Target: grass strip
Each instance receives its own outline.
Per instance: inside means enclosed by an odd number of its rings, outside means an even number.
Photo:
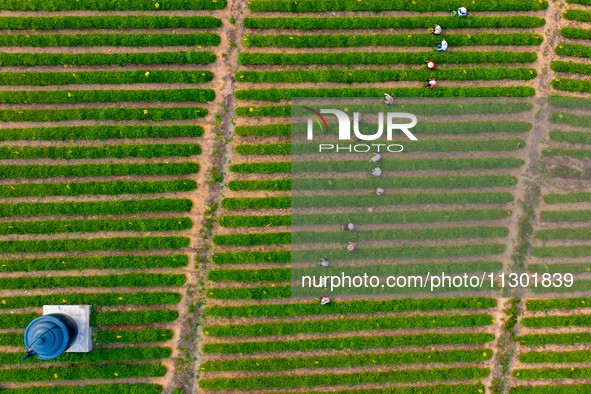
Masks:
[[[532,69],[522,67],[512,68],[501,67],[479,68],[466,68],[442,69],[435,72],[427,69],[392,69],[386,70],[364,69],[349,69],[312,70],[300,69],[269,71],[240,71],[236,73],[236,79],[241,82],[268,83],[326,82],[339,83],[386,82],[391,81],[422,81],[434,77],[441,80],[459,81],[464,80],[499,80],[503,79],[514,80],[527,80],[537,77],[537,72]]]
[[[408,193],[386,194],[382,196],[366,195],[320,196],[271,197],[253,198],[246,197],[230,198],[222,199],[222,208],[227,209],[274,209],[296,207],[321,207],[344,206],[376,206],[408,204],[464,203],[477,203],[498,204],[512,202],[514,197],[509,193],[505,192],[473,193],[464,192],[458,193]]]
[[[201,379],[198,384],[202,389],[209,390],[251,389],[274,388],[304,387],[332,385],[343,385],[369,383],[394,382],[414,382],[463,379],[474,379],[485,378],[491,371],[487,368],[448,368],[442,369],[402,370],[375,372],[366,372],[331,374],[297,375],[285,376],[264,376],[233,378],[219,378]]]
[[[403,299],[380,301],[382,300],[367,300],[341,301],[329,304],[330,308],[320,308],[320,304],[312,303],[291,303],[278,305],[274,304],[267,304],[236,306],[213,306],[205,308],[204,313],[207,316],[223,317],[227,318],[242,317],[285,316],[294,316],[332,314],[367,313],[388,312],[423,311],[434,310],[469,309],[495,308],[496,304],[495,299],[483,298],[453,298],[451,299]]]
[[[55,277],[35,277],[13,278],[4,278],[0,279],[0,288],[14,290],[14,289],[67,288],[104,288],[127,287],[139,287],[182,286],[186,281],[186,275],[182,274],[175,275],[171,274],[160,274],[135,273],[131,274],[111,275],[87,276],[79,277],[75,276]]]
[[[143,328],[136,330],[99,330],[95,335],[95,339],[96,343],[102,345],[116,343],[135,344],[165,342],[171,340],[174,335],[172,330],[167,329]]]
[[[188,17],[178,16],[144,15],[106,15],[104,16],[74,16],[14,17],[6,16],[0,17],[0,29],[17,30],[27,29],[34,30],[75,29],[154,29],[177,28],[214,28],[221,27],[222,21],[218,18],[207,16],[192,16]],[[536,23],[532,20],[523,19],[523,23]]]
[[[0,103],[5,104],[21,104],[42,103],[46,104],[81,103],[101,103],[124,102],[154,102],[158,101],[169,102],[207,102],[215,100],[215,92],[211,89],[169,89],[167,90],[77,90],[73,91],[61,90],[5,91],[0,91]]]
[[[409,64],[424,64],[426,57],[439,64],[495,63],[531,63],[537,60],[537,52],[516,52],[494,51],[487,52],[463,51],[461,52],[438,53],[428,52],[346,52],[342,53],[324,52],[278,53],[243,52],[238,55],[238,63],[242,65],[302,65],[313,64],[336,65],[351,65],[355,64],[374,65]],[[445,23],[439,17],[438,23]],[[0,64],[2,64],[2,55],[0,55]],[[422,20],[429,17],[421,17]]]
[[[63,183],[51,183],[27,184],[23,183],[15,184],[5,184],[0,186],[0,198],[12,198],[28,196],[46,197],[49,196],[69,196],[92,195],[148,194],[157,193],[185,192],[195,190],[197,186],[195,181],[188,179],[179,179],[181,180],[165,181],[129,182],[123,181],[99,182]]]
[[[511,187],[516,185],[516,178],[508,175],[461,175],[457,176],[435,176],[413,177],[385,178],[376,179],[368,178],[302,178],[292,183],[292,179],[229,181],[228,188],[233,191],[245,191],[268,190],[284,191],[291,190],[342,190],[373,189],[378,187],[398,189],[403,188],[436,188],[449,189],[475,187]]]
[[[207,354],[243,354],[299,351],[332,349],[337,350],[353,349],[386,348],[401,346],[418,346],[462,344],[484,344],[494,340],[494,335],[486,333],[478,333],[474,334],[466,333],[457,334],[452,333],[448,334],[428,334],[384,336],[365,336],[333,338],[287,340],[223,343],[207,343],[202,346],[202,351]],[[19,342],[22,340],[19,333]]]
[[[140,378],[160,377],[165,375],[166,369],[163,365],[157,364],[120,364],[98,365],[76,365],[55,367],[37,368],[31,368],[26,370],[30,373],[23,373],[23,369],[4,369],[0,370],[0,380],[7,382],[62,381],[75,380],[106,379]]]
[[[299,17],[295,18],[279,17],[268,17],[264,18],[254,17],[245,18],[243,22],[244,27],[251,29],[292,29],[307,30],[330,29],[386,29],[391,28],[414,29],[432,27],[439,23],[443,29],[462,28],[531,28],[544,26],[545,20],[541,18],[529,16],[491,17],[472,16],[468,18],[446,18],[422,16],[418,17],[358,17]]]
[[[370,353],[359,355],[339,355],[286,358],[261,358],[234,360],[206,361],[200,365],[200,370],[208,372],[235,371],[270,371],[289,370],[305,368],[312,369],[338,367],[354,367],[374,365],[409,364],[441,362],[449,363],[456,362],[480,362],[488,360],[492,357],[492,349],[477,349],[475,350],[455,350],[419,352],[383,353]]]
[[[141,238],[123,237],[117,238],[71,239],[37,240],[15,241],[0,241],[0,253],[10,254],[11,253],[36,253],[59,252],[89,251],[104,250],[145,250],[168,249],[178,249],[187,247],[189,243],[189,238],[185,237],[145,237]]]
[[[237,100],[253,100],[272,101],[289,100],[300,97],[372,97],[374,98],[383,96],[383,89],[377,88],[289,88],[280,89],[273,88],[269,89],[257,89],[237,90],[234,95]],[[527,97],[535,95],[535,89],[530,87],[521,86],[507,87],[468,87],[444,87],[437,89],[413,88],[411,87],[390,89],[388,93],[394,97]],[[290,116],[289,111],[281,116]],[[266,116],[260,114],[256,116]]]
[[[591,272],[591,263],[587,262],[581,263],[564,263],[546,264],[548,263],[540,264],[528,264],[528,270],[533,273],[543,274],[548,273],[554,274],[555,273],[570,273],[574,274],[581,273],[585,273]]]
[[[115,138],[126,138],[130,139],[149,138],[195,137],[201,137],[204,132],[203,127],[196,125],[182,125],[148,126],[141,125],[137,126],[95,126],[73,127],[40,127],[32,128],[0,129],[0,140],[10,141],[19,140],[38,140],[42,141],[47,140],[101,140]]]
[[[205,334],[212,337],[242,337],[278,335],[287,335],[322,332],[347,332],[364,330],[389,329],[432,328],[459,327],[469,327],[486,326],[492,324],[492,317],[487,314],[459,315],[452,314],[434,316],[417,316],[412,319],[405,317],[390,317],[351,319],[333,319],[309,321],[262,323],[256,324],[233,324],[209,326],[204,327]]]
[[[6,179],[25,178],[79,177],[98,177],[119,176],[142,175],[185,175],[194,174],[199,172],[199,164],[191,162],[175,162],[173,163],[116,163],[94,164],[62,165],[0,165],[0,178]],[[86,153],[92,154],[96,152],[87,151]],[[135,152],[137,153],[144,154],[144,152]],[[154,154],[154,151],[147,154]]]
[[[173,46],[216,46],[220,44],[220,37],[216,34],[209,33],[173,34],[158,33],[154,34],[129,34],[119,33],[115,34],[103,33],[88,33],[84,34],[0,34],[0,47],[87,47],[108,46],[131,47],[147,47],[154,46],[158,47]],[[0,9],[2,9],[2,3],[0,3]]]
[[[319,3],[312,0],[303,0],[296,3],[286,0],[253,0],[248,6],[249,10],[256,12],[315,12],[338,11],[413,11],[418,12],[449,11],[458,7],[459,2],[451,0],[421,1],[413,3],[408,0],[397,0],[393,1],[379,0],[357,4],[343,0],[330,0]],[[480,3],[472,5],[471,10],[478,11],[526,11],[543,10],[547,8],[548,4],[544,1],[541,2],[532,0],[522,1],[518,3],[508,0],[500,0],[502,1]]]
[[[49,271],[70,270],[74,267],[79,270],[90,269],[144,269],[175,268],[186,267],[188,263],[188,256],[181,254],[179,255],[154,256],[146,255],[95,256],[79,257],[58,257],[27,259],[6,259],[0,260],[0,272],[22,272]]]
[[[75,120],[106,120],[121,121],[125,120],[146,121],[181,120],[201,118],[205,117],[209,113],[205,108],[197,107],[172,107],[164,108],[147,106],[143,108],[84,108],[62,109],[0,109],[0,121],[7,122],[53,122]]]
[[[134,293],[98,293],[94,294],[80,293],[71,293],[55,294],[35,296],[16,296],[2,297],[1,309],[40,307],[44,305],[56,305],[63,304],[67,305],[88,304],[101,307],[105,306],[128,305],[173,305],[180,302],[180,294],[172,292],[136,292]],[[162,278],[166,282],[179,283],[181,278],[173,278],[170,276]],[[100,281],[97,283],[105,283],[109,280],[104,276],[94,276]],[[85,277],[81,277],[82,280],[76,283],[76,285],[88,283]],[[111,275],[116,282],[122,280]],[[131,277],[126,280],[136,281],[136,278]],[[139,280],[147,280],[150,278],[142,278]],[[58,278],[57,283],[63,278]],[[41,281],[37,283],[43,283],[43,279]]]
[[[10,53],[0,53],[0,66],[35,66],[68,65],[76,66],[85,65],[118,65],[123,66],[131,64],[145,65],[158,64],[210,64],[216,61],[216,55],[208,51],[181,51],[177,52],[141,52],[119,53],[18,53],[14,52]],[[49,18],[43,17],[42,21]],[[139,17],[134,14],[134,18]]]

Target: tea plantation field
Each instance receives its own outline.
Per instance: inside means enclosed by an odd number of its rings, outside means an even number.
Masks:
[[[541,0],[322,0],[45,0],[0,0],[0,394],[213,393],[528,394],[541,391],[554,394],[591,393],[591,300],[583,293],[591,278],[591,141],[589,125],[591,118],[591,1],[572,0],[563,5]],[[413,130],[420,141],[399,154],[384,154],[378,166],[383,170],[379,185],[371,175],[370,154],[351,155],[351,160],[327,163],[315,154],[299,167],[302,189],[292,195],[292,100],[310,97],[347,99],[363,97],[381,103],[386,92],[396,99],[438,98],[445,109],[433,122],[420,124]],[[292,294],[292,268],[315,264],[322,250],[337,267],[355,260],[395,266],[397,276],[437,269],[452,274],[471,272],[573,273],[578,284],[561,299],[554,293],[452,296],[442,298],[335,296],[328,305]],[[67,353],[52,361],[22,360],[24,328],[49,304],[92,305],[93,352]],[[505,98],[505,103],[473,105],[467,100]],[[469,8],[466,19],[449,14],[461,6]],[[347,255],[344,244],[354,238],[359,248]],[[345,217],[356,224],[355,232],[344,233]],[[445,53],[435,50],[443,38],[450,45]],[[319,184],[331,186],[324,194],[313,193]],[[305,200],[304,215],[291,210]],[[438,82],[432,90],[423,85],[432,77]],[[437,69],[427,69],[426,60],[436,62]],[[347,198],[345,189],[363,198]],[[440,24],[442,35],[429,32]],[[373,192],[385,184],[382,197]],[[320,224],[324,232],[309,235]]]

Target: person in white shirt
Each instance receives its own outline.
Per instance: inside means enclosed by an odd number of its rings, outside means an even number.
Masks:
[[[439,52],[444,52],[446,51],[448,47],[448,43],[444,40],[442,40],[442,41],[439,45],[438,43],[437,50]]]
[[[464,7],[459,7],[458,10],[457,15],[460,17],[466,17],[467,15],[467,9]]]

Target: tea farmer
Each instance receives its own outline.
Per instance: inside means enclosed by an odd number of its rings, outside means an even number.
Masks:
[[[372,175],[376,177],[380,176],[382,174],[382,170],[378,167],[377,167],[372,170]]]
[[[381,155],[378,153],[374,153],[373,157],[368,161],[371,162],[376,162],[380,160],[381,159]]]
[[[435,87],[436,86],[436,82],[435,79],[431,78],[431,80],[430,78],[428,82],[427,80],[426,87],[430,89]]]
[[[320,305],[325,305],[331,302],[330,298],[326,296],[321,296],[320,301]]]
[[[384,103],[390,105],[388,104],[393,104],[394,100],[392,96],[386,93],[384,93]]]
[[[435,27],[433,28],[429,28],[428,31],[429,32],[435,35],[440,35],[442,33],[442,29],[440,25],[435,25]]]
[[[427,60],[426,63],[427,68],[431,70],[436,69],[437,67],[436,63],[430,60]]]
[[[348,242],[346,247],[348,252],[353,252],[356,248],[357,247],[356,243],[350,241]]]
[[[437,50],[439,52],[444,52],[446,51],[448,47],[448,43],[444,40],[442,40],[442,41],[439,45],[438,43]]]
[[[320,265],[323,267],[328,267],[330,263],[328,262],[330,261],[323,259],[325,258],[321,258],[320,261]]]
[[[346,226],[345,225],[345,230],[348,231],[353,231],[355,227],[351,220],[348,220],[348,222]]]
[[[385,190],[382,188],[377,188],[376,191],[375,191],[378,196],[380,196],[384,194]]]

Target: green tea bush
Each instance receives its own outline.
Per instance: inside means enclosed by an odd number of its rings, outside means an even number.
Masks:
[[[463,3],[454,0],[418,1],[413,2],[409,0],[377,0],[369,2],[361,2],[355,3],[344,0],[329,0],[319,3],[312,0],[301,0],[296,3],[286,0],[253,0],[248,6],[249,10],[256,12],[315,12],[338,11],[408,11],[421,12],[448,11],[460,7]],[[471,4],[470,9],[476,11],[526,11],[543,10],[549,6],[546,1],[525,0],[517,3],[510,0],[501,0],[494,2],[488,2]],[[587,0],[577,0],[580,1],[589,1]]]
[[[4,146],[0,147],[0,159],[30,159],[39,158],[62,159],[90,159],[139,157],[147,159],[157,157],[172,157],[176,156],[187,157],[201,154],[201,147],[197,144],[121,144],[117,145],[87,146]]]
[[[398,46],[404,47],[411,46],[421,46],[434,47],[441,42],[441,37],[426,33],[410,34],[381,34],[320,34],[298,35],[246,35],[242,42],[245,47],[272,47],[307,48],[361,47]],[[490,46],[494,45],[505,46],[536,46],[541,44],[543,39],[539,34],[531,33],[506,33],[502,34],[484,33],[478,33],[469,35],[461,34],[446,34],[445,39],[451,47],[466,46]],[[564,35],[567,28],[562,29]],[[2,36],[0,36],[0,44],[2,44]]]
[[[106,15],[104,16],[70,16],[16,17],[6,16],[0,17],[0,29],[17,30],[21,29],[36,30],[75,29],[153,29],[178,28],[214,28],[221,27],[222,23],[219,18],[204,16],[192,16],[188,17],[178,16],[142,15]],[[529,21],[526,16],[522,23],[536,23],[531,16]]]
[[[288,88],[280,89],[273,88],[269,89],[259,89],[237,90],[234,95],[237,100],[252,100],[273,101],[288,100],[299,97],[366,97],[381,98],[384,92],[382,88]],[[535,95],[535,89],[530,87],[523,86],[507,87],[467,87],[443,87],[436,89],[414,88],[410,87],[404,88],[393,88],[387,92],[394,97],[526,97]],[[260,114],[256,115],[252,114],[248,116],[270,116]],[[290,116],[290,112],[284,112],[284,116]],[[235,111],[238,116],[242,114],[238,111],[240,107]]]
[[[486,333],[434,334],[380,336],[374,335],[370,336],[310,339],[285,340],[242,342],[206,343],[202,345],[202,351],[207,354],[243,354],[297,351],[332,349],[339,350],[352,349],[385,348],[400,346],[422,346],[452,344],[484,344],[494,340],[494,335]]]
[[[301,69],[270,71],[240,71],[236,73],[236,79],[241,82],[270,83],[289,83],[312,82],[319,83],[323,82],[338,83],[386,82],[391,81],[423,81],[435,76],[438,80],[497,80],[501,79],[518,80],[527,80],[537,77],[537,72],[532,69],[519,67],[515,68],[495,67],[487,68],[466,68],[442,69],[435,72],[427,69],[392,69],[386,70],[364,69],[342,70],[337,69],[323,70],[311,70]]]
[[[224,9],[227,4],[227,0],[169,0],[163,1],[156,6],[154,2],[150,0],[81,0],[74,2],[67,0],[0,0],[0,9],[4,10],[21,11],[55,11],[78,10],[122,11],[131,10],[135,11],[142,10],[148,10],[152,11],[163,10],[217,10]]]
[[[358,64],[373,65],[408,64],[424,64],[424,60],[428,58],[440,64],[491,63],[531,63],[537,60],[537,52],[515,52],[495,51],[485,52],[463,51],[461,52],[438,53],[430,52],[307,52],[296,53],[277,53],[243,52],[238,55],[238,63],[242,65],[303,65],[307,64],[348,65]],[[2,64],[2,57],[0,53],[0,64]],[[440,17],[438,23],[443,23]]]
[[[99,103],[114,102],[153,102],[157,101],[186,102],[207,102],[215,100],[215,92],[211,89],[170,89],[168,90],[77,90],[73,91],[61,90],[6,91],[0,91],[0,103],[7,104],[19,104],[42,103],[50,104],[57,103],[86,103],[95,102]]]
[[[197,186],[195,181],[188,179],[179,179],[181,180],[163,181],[129,182],[122,181],[100,182],[66,183],[40,183],[36,184],[30,183],[8,184],[0,185],[0,198],[9,198],[29,196],[45,197],[50,196],[69,196],[92,195],[146,194],[185,192],[195,190]]]
[[[187,199],[171,199],[160,198],[156,199],[99,201],[78,202],[74,201],[68,202],[26,203],[16,203],[0,204],[0,217],[21,216],[67,215],[107,215],[152,212],[189,212],[193,205],[191,200]]]
[[[315,386],[349,385],[367,383],[406,382],[420,382],[441,380],[470,379],[479,379],[487,377],[491,371],[487,368],[446,368],[448,369],[392,370],[377,372],[362,372],[330,374],[295,375],[281,376],[263,376],[231,378],[203,378],[198,382],[201,388],[207,390],[228,390],[237,389],[246,390],[251,389],[274,388],[306,387]]]
[[[73,120],[109,120],[120,121],[124,120],[147,121],[180,120],[200,118],[207,116],[208,112],[205,108],[197,107],[166,107],[164,108],[147,106],[143,108],[83,108],[61,109],[0,109],[0,121],[7,122],[53,122]]]
[[[177,52],[141,52],[119,53],[0,53],[0,66],[19,66],[82,65],[112,65],[116,64],[122,66],[133,64],[143,65],[158,64],[210,64],[216,61],[216,55],[208,51],[181,51]]]
[[[428,28],[440,24],[443,29],[464,28],[532,28],[544,26],[546,21],[540,17],[526,16],[504,16],[492,17],[472,16],[468,18],[442,18],[437,16],[385,17],[370,17],[356,16],[354,17],[299,17],[295,18],[279,17],[264,18],[254,17],[245,18],[243,22],[244,27],[251,29],[295,29],[304,30],[335,29],[339,30],[348,29],[385,29],[392,28],[409,29]]]
[[[181,254],[179,255],[159,255],[155,256],[147,255],[128,255],[106,256],[64,257],[55,257],[28,259],[6,259],[0,260],[0,272],[24,272],[64,270],[72,270],[74,266],[78,270],[91,269],[140,269],[175,268],[186,267],[188,264],[188,256]]]
[[[57,126],[59,127],[38,127],[34,128],[0,129],[0,140],[82,140],[86,139],[95,140],[99,140],[117,138],[160,138],[183,137],[201,137],[204,132],[203,127],[196,125],[186,125],[142,126],[95,126],[73,127]]]
[[[167,34],[163,33],[149,34],[132,34],[89,33],[85,34],[0,34],[0,47],[85,47],[108,46],[137,47],[147,47],[152,46],[156,47],[179,46],[216,46],[220,44],[220,38],[217,34],[205,33],[181,34]],[[3,7],[0,2],[0,9]]]
[[[62,85],[93,84],[128,84],[151,83],[174,83],[195,84],[208,82],[213,79],[213,73],[209,71],[155,70],[133,70],[129,71],[79,71],[74,73],[70,72],[28,72],[22,73],[6,72],[0,73],[0,85],[30,85],[39,86]]]
[[[63,177],[97,177],[118,176],[141,175],[185,175],[199,173],[199,164],[190,162],[175,163],[111,163],[99,164],[57,165],[0,165],[0,178],[6,179],[23,178],[40,178]]]
[[[74,287],[87,288],[142,287],[169,286],[182,286],[186,281],[186,276],[183,274],[176,275],[170,274],[158,274],[134,273],[134,274],[86,276],[46,277],[0,278],[0,288],[5,289],[37,289],[70,288]]]
[[[119,238],[67,239],[41,240],[11,241],[0,241],[0,253],[37,253],[60,252],[88,251],[105,250],[144,250],[167,249],[178,249],[187,247],[189,242],[189,238],[183,237],[145,237],[141,238],[121,237]]]

